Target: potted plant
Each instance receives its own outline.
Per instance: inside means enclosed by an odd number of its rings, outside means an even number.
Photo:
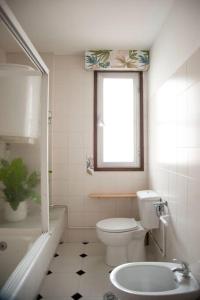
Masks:
[[[9,221],[19,221],[25,219],[27,215],[27,200],[31,200],[35,202],[40,202],[40,197],[35,190],[35,188],[38,184],[40,182],[40,178],[37,172],[32,172],[30,175],[26,166],[21,158],[16,158],[10,162],[4,159],[0,159],[0,180],[3,184],[3,188],[2,190],[4,195],[5,205],[5,219]]]

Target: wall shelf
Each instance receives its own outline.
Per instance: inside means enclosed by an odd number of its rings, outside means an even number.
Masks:
[[[87,195],[91,198],[134,198],[136,197],[136,193],[104,193],[106,194],[100,193],[95,193]]]

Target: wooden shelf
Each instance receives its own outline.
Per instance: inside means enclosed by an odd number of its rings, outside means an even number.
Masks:
[[[95,193],[93,194],[89,194],[89,197],[92,198],[134,198],[136,197],[136,193],[109,193],[105,194],[99,193]]]

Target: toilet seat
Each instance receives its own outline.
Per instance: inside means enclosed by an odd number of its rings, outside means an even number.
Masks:
[[[137,221],[133,218],[109,218],[111,219],[106,219],[99,221],[96,225],[97,228],[103,231],[113,233],[127,232],[137,230],[139,227]]]

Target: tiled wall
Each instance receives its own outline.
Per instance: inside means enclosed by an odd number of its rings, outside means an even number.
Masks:
[[[0,48],[0,63],[5,63],[6,61],[6,55],[5,51]]]
[[[167,230],[167,259],[177,257],[185,260],[189,262],[194,262],[200,259],[200,243],[199,239],[200,233],[200,224],[199,220],[200,204],[200,49],[198,49],[149,99],[149,123],[150,145],[150,186],[160,194],[163,199],[168,201],[171,218],[171,224]]]
[[[93,176],[86,174],[86,156],[93,156],[93,72],[84,70],[84,60],[82,56],[55,56],[53,108],[53,141],[52,145],[53,153],[53,165],[52,186],[53,202],[56,204],[64,204],[68,206],[69,210],[69,227],[76,228],[66,231],[66,237],[70,240],[77,240],[94,237],[95,230],[88,229],[82,230],[77,227],[94,227],[97,221],[110,217],[126,217],[137,216],[137,209],[136,200],[126,199],[90,199],[87,194],[102,192],[133,192],[147,188],[146,165],[145,166],[145,172],[95,172]]]
[[[86,173],[86,156],[93,156],[93,72],[84,71],[84,58],[81,56],[56,56],[46,53],[42,55],[50,70],[50,106],[53,116],[52,125],[50,125],[50,169],[54,169],[50,182],[50,187],[51,201],[55,204],[63,204],[68,206],[68,224],[71,229],[67,230],[64,237],[68,240],[96,239],[95,230],[89,227],[94,227],[97,221],[104,218],[117,216],[121,217],[132,216],[138,217],[136,200],[128,199],[92,199],[88,198],[88,193],[99,192],[133,192],[147,188],[146,155],[146,121],[145,124],[145,172],[96,172],[92,177]],[[19,145],[14,145],[11,152],[12,156],[23,156],[27,163],[31,169],[39,168],[38,151],[35,147]],[[23,53],[7,53],[7,60],[12,63],[30,64]],[[146,119],[146,105],[145,106],[145,121]],[[146,103],[146,96],[144,102]]]

